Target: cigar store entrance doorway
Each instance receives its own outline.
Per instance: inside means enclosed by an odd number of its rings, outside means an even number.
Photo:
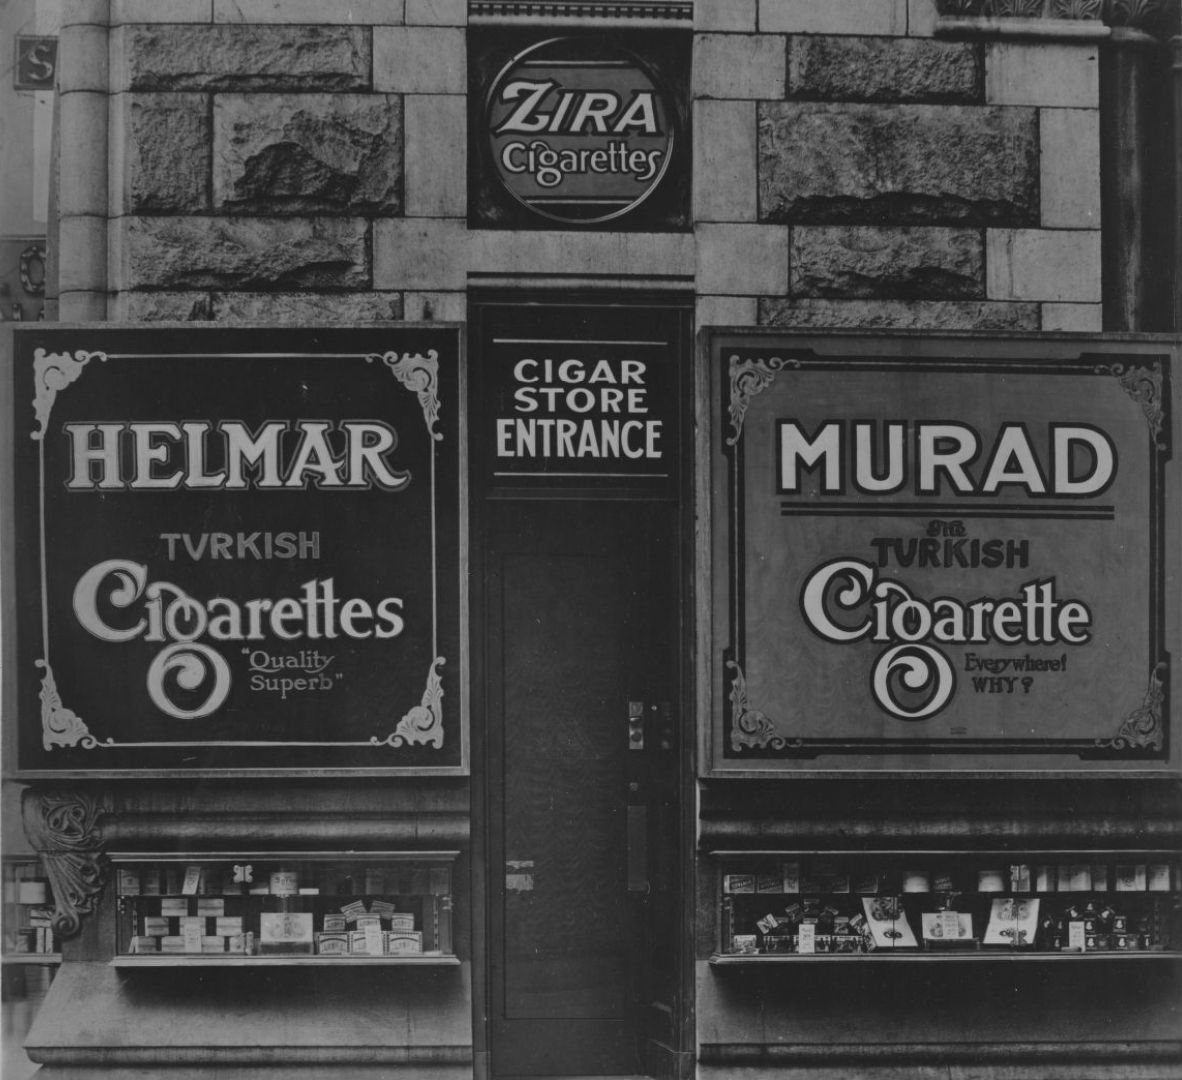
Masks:
[[[679,856],[683,773],[681,630],[683,559],[680,543],[681,427],[678,420],[688,355],[688,317],[675,309],[493,308],[481,310],[471,348],[474,411],[480,399],[486,415],[472,430],[494,440],[488,459],[473,451],[473,480],[485,488],[476,512],[483,560],[477,669],[483,673],[487,896],[487,1031],[491,1073],[494,1077],[631,1074],[669,1070],[659,1059],[680,1049],[685,930]],[[517,422],[541,417],[571,421],[585,453],[556,457]],[[617,443],[611,420],[637,422]]]

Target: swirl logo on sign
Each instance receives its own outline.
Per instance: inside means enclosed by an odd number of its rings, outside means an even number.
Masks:
[[[875,699],[892,715],[905,720],[920,720],[932,717],[948,704],[955,689],[956,682],[952,667],[946,656],[932,646],[904,644],[888,649],[879,656],[872,669],[871,684]],[[916,703],[914,695],[920,695],[920,700]]]
[[[150,699],[161,711],[178,719],[195,719],[210,715],[223,703],[230,690],[231,681],[229,668],[224,658],[209,646],[194,642],[179,642],[166,647],[155,657],[148,670],[147,683]],[[186,709],[172,701],[168,694],[166,679],[173,676],[181,689],[192,692],[198,691],[208,683],[210,687],[204,702],[195,708]]]

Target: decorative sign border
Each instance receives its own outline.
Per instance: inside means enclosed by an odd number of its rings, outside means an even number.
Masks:
[[[1052,360],[965,358],[967,347],[957,359],[866,355],[822,356],[810,348],[769,345],[754,335],[748,342],[716,344],[710,353],[720,385],[719,433],[711,451],[725,458],[725,491],[720,510],[725,514],[726,588],[725,642],[712,660],[716,683],[714,715],[722,722],[722,758],[714,751],[714,772],[724,776],[745,769],[774,770],[777,760],[815,761],[826,756],[873,755],[1071,755],[1082,762],[1163,762],[1169,757],[1170,657],[1166,643],[1166,465],[1172,456],[1171,375],[1169,356],[1114,352],[1077,354],[1077,358]],[[745,422],[751,403],[787,373],[813,371],[901,371],[927,372],[972,372],[999,376],[1037,375],[1115,380],[1123,392],[1138,405],[1144,418],[1150,467],[1147,478],[1150,609],[1146,614],[1149,667],[1143,687],[1135,691],[1128,713],[1114,719],[1112,734],[1088,739],[803,737],[792,731],[790,718],[767,715],[750,696],[745,673],[747,654],[745,537]],[[890,516],[940,517],[933,507],[883,507]],[[1037,357],[1038,345],[1026,349]],[[973,516],[962,509],[957,517]]]
[[[34,662],[40,673],[41,741],[45,752],[59,746],[90,751],[264,748],[289,749],[305,747],[381,750],[416,746],[444,749],[444,678],[440,671],[449,661],[440,649],[439,507],[441,497],[456,497],[460,563],[466,563],[466,484],[463,449],[466,415],[462,390],[457,394],[455,423],[457,492],[442,492],[438,486],[439,456],[445,437],[440,429],[439,350],[340,353],[331,349],[310,352],[234,349],[115,351],[79,349],[55,352],[37,346],[33,351],[34,414],[36,427],[28,434],[37,444],[38,559],[41,604],[40,655]],[[201,740],[123,741],[94,734],[86,720],[71,708],[59,690],[52,666],[47,592],[50,570],[45,523],[45,438],[57,398],[99,365],[112,361],[166,360],[175,356],[198,356],[214,359],[246,359],[259,356],[360,362],[386,367],[392,379],[418,400],[430,449],[429,464],[431,571],[431,656],[421,697],[391,723],[391,731],[364,739],[297,741],[271,740]],[[381,763],[318,767],[293,766],[198,769],[104,766],[96,762],[96,768],[106,774],[152,775],[177,771],[189,775],[271,772],[466,774],[468,770],[466,596],[461,573],[460,610],[457,614],[457,638],[461,656],[454,658],[458,721],[454,730],[461,743],[457,763],[424,766]],[[207,674],[208,661],[201,654],[209,648],[196,643],[194,649],[180,651],[169,664],[180,680]],[[457,389],[462,387],[462,361],[458,329],[430,323],[429,333],[452,338]],[[73,766],[62,770],[40,767],[20,770],[23,775],[60,774],[77,770]],[[232,335],[236,332],[218,328],[194,333]],[[398,329],[386,332],[385,338],[404,336]],[[406,324],[407,331],[429,329]],[[125,340],[127,329],[113,332]]]

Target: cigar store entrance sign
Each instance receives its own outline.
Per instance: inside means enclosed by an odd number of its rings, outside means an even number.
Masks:
[[[467,764],[461,621],[460,355],[456,329],[407,327],[357,330],[31,329],[16,333],[11,425],[15,464],[16,710],[20,767],[25,770],[140,771],[263,769],[462,771]]]
[[[576,314],[567,309],[524,314],[511,308],[488,313],[478,336],[481,359],[482,396],[486,418],[480,441],[487,483],[495,487],[532,488],[573,485],[590,489],[624,486],[666,495],[677,492],[680,452],[678,361],[683,343],[676,315],[667,309],[601,310]]]
[[[713,444],[715,620],[715,769],[942,767],[1075,768],[1166,762],[1170,754],[1170,630],[1177,587],[1177,498],[1170,347],[1054,344],[1016,339],[992,342],[730,336],[715,338],[712,359],[720,397]]]

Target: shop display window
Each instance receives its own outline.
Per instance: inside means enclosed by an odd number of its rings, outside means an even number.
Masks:
[[[6,963],[41,964],[52,965],[60,962],[59,946],[52,925],[54,902],[49,884],[40,862],[33,856],[6,857],[3,861],[4,891],[3,920],[3,958]]]
[[[808,960],[978,958],[1182,957],[1182,863],[1175,852],[1139,850],[1115,851],[806,853],[802,852],[715,852],[719,892],[720,944],[710,962],[722,964]]]
[[[3,976],[0,1000],[0,1075],[9,1080],[31,1077],[37,1068],[25,1055],[22,1044],[50,988],[61,963],[60,945],[52,925],[55,908],[53,894],[41,862],[33,854],[3,857]]]
[[[118,944],[115,966],[318,964],[456,964],[452,941],[452,870],[458,852],[272,853],[112,856],[113,870],[118,899]]]

